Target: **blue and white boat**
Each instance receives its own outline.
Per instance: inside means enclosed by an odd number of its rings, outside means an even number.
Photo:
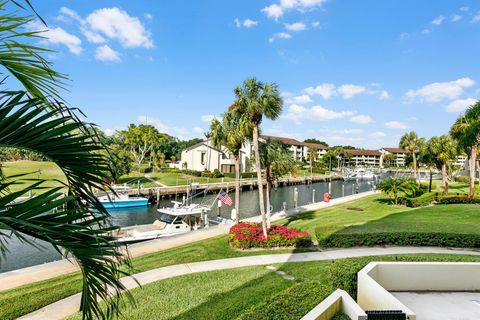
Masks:
[[[101,204],[107,209],[127,208],[136,207],[143,207],[148,206],[148,199],[144,197],[130,197],[128,194],[129,188],[128,186],[122,187],[124,186],[114,186],[113,188],[116,192],[115,196],[113,193],[99,197],[98,198]]]

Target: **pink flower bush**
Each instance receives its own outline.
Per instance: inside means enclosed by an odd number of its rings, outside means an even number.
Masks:
[[[229,241],[232,246],[244,249],[258,247],[264,248],[279,247],[309,247],[312,243],[312,239],[308,232],[282,226],[273,226],[267,230],[267,238],[264,237],[261,224],[246,222],[242,222],[242,223],[232,226],[229,233]]]

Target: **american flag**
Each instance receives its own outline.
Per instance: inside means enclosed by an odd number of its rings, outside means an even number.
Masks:
[[[221,190],[220,191],[217,197],[217,198],[225,204],[225,205],[230,206],[232,205],[232,200],[228,194],[225,191]]]

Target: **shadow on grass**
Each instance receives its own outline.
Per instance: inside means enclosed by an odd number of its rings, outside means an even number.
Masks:
[[[287,226],[293,222],[299,220],[311,220],[315,219],[315,211],[307,211],[309,212],[305,212],[298,215],[293,216],[289,216],[285,219],[288,220],[282,225]]]

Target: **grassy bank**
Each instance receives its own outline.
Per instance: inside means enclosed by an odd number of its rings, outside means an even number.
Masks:
[[[6,291],[0,292],[0,306],[10,306],[7,308],[0,308],[0,319],[12,319],[35,310],[73,294],[80,292],[82,276],[79,272],[27,285]],[[222,236],[167,250],[138,257],[133,259],[133,263],[134,269],[132,273],[137,273],[165,266],[193,262],[220,259],[238,257],[250,255],[258,255],[270,253],[286,253],[296,251],[292,249],[281,250],[251,251],[239,251],[229,248],[227,241],[227,236]]]
[[[259,320],[278,319],[299,319],[320,302],[337,287],[356,291],[356,272],[371,261],[465,261],[480,262],[480,257],[473,256],[439,255],[425,254],[427,255],[403,255],[344,259],[333,262],[329,261],[286,263],[275,267],[296,279],[288,281],[280,275],[262,266],[208,272],[177,277],[149,284],[131,291],[137,302],[137,306],[126,305],[124,309],[124,318],[145,320],[150,319],[251,319]],[[81,319],[80,313],[67,319]]]

